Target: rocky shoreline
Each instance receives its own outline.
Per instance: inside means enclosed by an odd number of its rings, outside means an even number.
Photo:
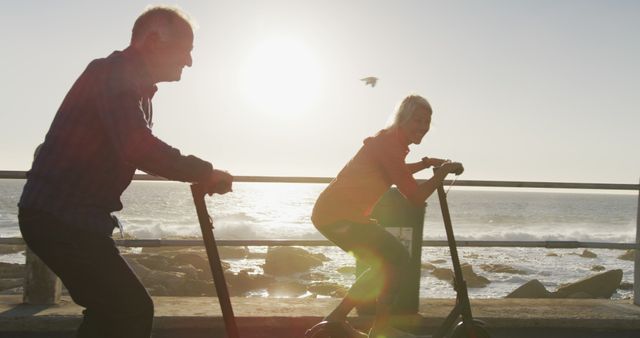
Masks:
[[[314,254],[300,247],[270,247],[266,253],[251,252],[248,247],[219,247],[225,271],[225,276],[232,296],[245,296],[255,294],[272,297],[343,297],[348,289],[339,283],[329,282],[330,278],[322,273],[310,271],[316,267],[321,266],[330,259],[321,253]],[[141,250],[122,249],[123,255],[140,278],[152,296],[215,296],[215,291],[204,247],[146,247]],[[633,288],[632,283],[622,283],[622,270],[617,269],[609,270],[600,265],[593,265],[591,271],[598,273],[561,286],[555,291],[548,291],[540,280],[533,279],[525,283],[508,294],[506,298],[609,298],[618,290],[629,290]],[[465,280],[469,288],[485,288],[492,282],[481,273],[498,273],[525,276],[529,273],[505,264],[488,263],[479,265],[475,268],[468,264],[462,266]],[[0,263],[0,294],[21,294],[25,268],[24,264]],[[441,280],[453,282],[453,270],[437,267],[443,260],[422,263],[422,274],[429,274]],[[253,270],[230,271],[230,264],[224,261],[241,259],[265,260],[262,266],[263,273],[257,273]],[[0,245],[0,254],[18,253],[25,250],[23,245]],[[580,253],[571,253],[587,259],[593,258],[597,255],[587,249]],[[634,260],[634,250],[629,250],[617,259]],[[345,274],[353,274],[356,268],[348,266],[340,268],[337,272]],[[557,255],[552,252],[546,256]]]

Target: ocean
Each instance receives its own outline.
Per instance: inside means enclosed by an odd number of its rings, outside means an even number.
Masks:
[[[638,202],[636,194],[597,193],[576,191],[562,192],[547,192],[540,190],[486,189],[455,186],[447,193],[456,239],[461,240],[505,240],[532,241],[555,240],[630,243],[635,242],[636,215]],[[326,184],[272,183],[235,183],[233,193],[221,196],[206,197],[209,211],[214,220],[216,239],[324,239],[311,224],[310,215],[315,200]],[[491,283],[483,288],[470,288],[470,296],[474,298],[493,298],[502,297],[529,280],[539,279],[551,292],[564,283],[576,281],[594,274],[594,266],[603,266],[606,270],[622,269],[624,273],[623,282],[633,283],[633,262],[616,258],[625,251],[602,249],[591,249],[598,256],[594,258],[581,258],[582,249],[506,248],[481,248],[465,247],[459,249],[462,261],[471,264],[476,273],[489,279]],[[183,183],[135,181],[122,197],[124,209],[116,214],[124,224],[126,233],[140,239],[163,238],[201,238],[189,186]],[[19,237],[16,204],[19,198],[24,180],[0,179],[0,237]],[[310,252],[321,252],[332,259],[314,271],[325,273],[330,280],[349,286],[354,280],[353,275],[336,272],[340,266],[354,266],[353,258],[334,247],[309,247]],[[425,217],[424,238],[431,240],[446,239],[436,194],[429,199]],[[456,297],[448,282],[437,279],[428,272],[422,272],[420,296],[436,298]],[[422,257],[422,262],[431,262],[438,267],[450,268],[448,247],[424,247]],[[263,260],[255,259],[230,260],[232,270],[250,269],[255,273],[261,273]],[[525,273],[517,274],[486,272],[479,267],[484,264],[506,264]],[[25,262],[22,254],[0,255],[0,262]],[[633,292],[620,290],[612,297],[618,299],[630,297]],[[265,252],[267,247],[251,247],[250,251]]]

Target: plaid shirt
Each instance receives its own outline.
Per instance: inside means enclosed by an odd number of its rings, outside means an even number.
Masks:
[[[193,156],[185,156],[153,135],[151,131],[152,108],[151,100],[157,88],[149,79],[145,64],[138,52],[131,48],[116,52],[105,58],[92,61],[74,84],[64,99],[34,160],[18,204],[20,208],[46,211],[69,225],[95,232],[112,234],[114,226],[110,213],[122,209],[120,196],[130,183],[137,168],[172,180],[195,182],[205,180],[212,172],[211,164]]]

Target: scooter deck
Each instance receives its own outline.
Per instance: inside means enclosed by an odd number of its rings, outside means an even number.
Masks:
[[[304,338],[362,338],[365,333],[357,330],[348,323],[346,322],[334,322],[322,321],[305,332]],[[406,336],[398,336],[398,338],[434,338],[434,335],[416,335],[407,332]]]

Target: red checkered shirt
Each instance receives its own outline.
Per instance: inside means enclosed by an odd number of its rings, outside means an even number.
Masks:
[[[64,99],[34,160],[18,204],[20,208],[39,210],[50,213],[69,225],[101,233],[112,233],[114,225],[109,213],[123,209],[120,196],[130,183],[137,169],[173,180],[192,182],[202,181],[210,175],[212,170],[211,164],[194,156],[185,156],[152,134],[152,111],[151,100],[157,88],[149,79],[147,68],[138,52],[130,47],[122,51],[117,51],[105,58],[93,60],[76,81]]]

